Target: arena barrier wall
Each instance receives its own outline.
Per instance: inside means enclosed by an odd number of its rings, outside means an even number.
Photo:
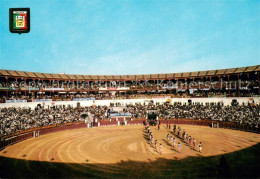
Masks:
[[[0,144],[0,151],[3,150],[6,146],[11,145],[24,140],[34,137],[38,137],[38,131],[40,136],[41,135],[62,131],[65,130],[87,127],[87,123],[86,125],[83,121],[80,122],[60,124],[59,124],[47,126],[35,128],[30,129],[12,134],[5,136],[1,137]],[[160,119],[160,123],[163,124],[169,123],[172,124],[182,124],[193,125],[206,126],[210,127],[215,124],[218,124],[219,128],[238,130],[249,132],[260,133],[260,128],[258,128],[245,124],[238,124],[230,122],[226,122],[207,120],[184,119],[172,119],[166,120]],[[143,124],[144,118],[140,119],[135,119],[131,120],[128,117],[127,121],[127,125],[139,125]],[[100,120],[96,123],[100,122],[100,126],[109,126],[118,125],[117,121],[101,120]],[[123,122],[119,124],[121,125],[125,124]],[[95,124],[94,126],[96,127],[99,125]]]
[[[118,124],[117,121],[110,121],[112,122],[108,121],[100,121],[100,125],[101,127],[104,126],[113,126]]]
[[[88,126],[82,121],[83,122],[70,123],[60,124],[47,126],[29,129],[24,131],[19,132],[9,135],[1,137],[0,144],[0,151],[4,149],[6,146],[11,145],[24,140],[34,137],[38,137],[38,134],[41,135],[65,130],[69,129],[73,129],[80,128]]]

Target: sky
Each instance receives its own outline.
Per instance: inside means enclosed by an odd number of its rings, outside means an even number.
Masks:
[[[104,75],[150,74],[184,72],[260,65],[260,0],[0,0],[0,69],[54,73]],[[31,29],[29,33],[20,35],[9,32],[9,8],[17,8],[30,7],[31,19]]]

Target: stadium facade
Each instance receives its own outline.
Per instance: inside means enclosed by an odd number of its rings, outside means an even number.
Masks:
[[[260,65],[237,68],[222,69],[203,71],[177,73],[157,74],[133,75],[82,75],[32,72],[9,70],[0,70],[0,103],[31,102],[56,101],[81,101],[103,99],[122,99],[159,98],[165,97],[178,98],[206,98],[211,97],[215,98],[232,97],[259,97],[260,91]]]

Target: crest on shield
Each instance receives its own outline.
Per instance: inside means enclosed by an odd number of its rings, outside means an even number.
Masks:
[[[24,33],[28,33],[30,30],[30,9],[28,8],[10,8],[9,11],[9,26],[10,32],[15,33],[20,33],[18,34]]]

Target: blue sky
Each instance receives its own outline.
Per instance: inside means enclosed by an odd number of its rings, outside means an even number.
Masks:
[[[260,0],[254,0],[180,0],[61,0],[0,0],[0,69],[56,73],[79,74],[134,74],[167,73],[204,70],[260,65]],[[17,7],[29,7],[31,11],[31,31],[27,34],[18,35],[9,32],[9,9]]]

